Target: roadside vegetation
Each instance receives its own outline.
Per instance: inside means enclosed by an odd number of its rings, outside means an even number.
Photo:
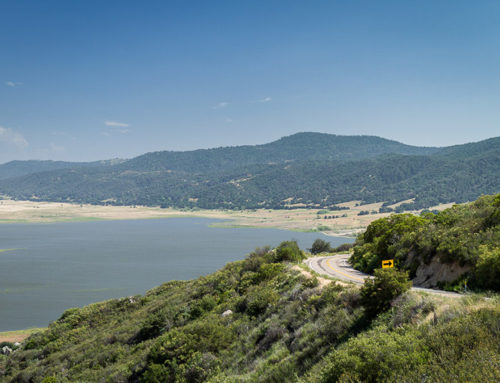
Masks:
[[[496,296],[486,300],[477,295],[457,300],[409,292],[406,275],[395,270],[378,273],[373,283],[361,289],[332,281],[324,284],[293,265],[306,257],[294,241],[288,241],[273,249],[257,249],[241,261],[231,263],[215,273],[190,281],[171,281],[151,290],[146,295],[111,300],[65,311],[49,328],[28,338],[20,349],[8,356],[0,355],[0,381],[7,382],[228,382],[323,382],[428,381],[484,382],[500,380],[499,336],[500,306]]]
[[[438,285],[452,289],[462,289],[466,286],[471,289],[500,291],[500,194],[493,196],[483,196],[473,203],[457,205],[437,213],[427,212],[417,216],[406,214],[398,214],[377,220],[371,223],[363,234],[359,235],[354,245],[353,254],[350,259],[354,267],[364,272],[371,273],[380,266],[382,260],[394,259],[396,268],[409,271],[410,278],[414,278],[420,269],[438,263],[460,268],[464,271],[453,280],[443,280]]]
[[[313,242],[311,249],[307,249],[311,252],[310,253],[314,255],[322,253],[333,253],[346,252],[352,249],[353,244],[349,243],[345,243],[333,248],[329,242],[319,238]]]

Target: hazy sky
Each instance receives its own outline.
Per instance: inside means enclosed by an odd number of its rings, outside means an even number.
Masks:
[[[46,1],[0,0],[0,162],[18,159],[92,160],[119,157],[125,158],[156,150],[182,150],[232,145],[265,143],[299,131],[316,131],[344,135],[361,134],[382,136],[409,144],[443,146],[479,140],[500,135],[500,1],[438,1],[313,1],[247,1],[241,0],[211,1]]]

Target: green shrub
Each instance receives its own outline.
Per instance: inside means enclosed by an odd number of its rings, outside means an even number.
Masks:
[[[408,281],[408,276],[407,272],[402,272],[392,268],[380,269],[375,270],[375,277],[372,279],[366,279],[364,285],[361,290],[361,303],[364,307],[368,317],[374,317],[379,313],[388,309],[393,299],[410,289],[412,283]]]
[[[500,292],[500,247],[495,247],[491,248],[481,245],[479,258],[476,267],[474,279],[474,285],[481,288],[488,289],[492,289]]]
[[[325,252],[330,252],[332,251],[331,244],[325,240],[317,238],[313,243],[311,249],[307,249],[313,254],[317,254]]]
[[[247,296],[245,301],[246,311],[250,316],[257,316],[265,312],[267,308],[275,304],[279,300],[279,296],[274,290],[270,288],[252,288],[247,292]]]
[[[258,275],[259,275],[259,281],[269,280],[273,278],[283,272],[284,268],[283,264],[277,263],[273,263],[269,264],[264,264],[260,267]]]
[[[350,251],[353,247],[353,243],[344,243],[340,245],[333,249],[332,248],[332,252],[336,252],[334,253],[341,252],[346,252]]]
[[[275,253],[276,253],[274,261],[277,262],[289,261],[290,262],[300,262],[306,258],[304,254],[300,249],[296,241],[284,241],[276,248]]]
[[[349,382],[398,382],[403,381],[404,372],[421,368],[429,359],[429,353],[421,344],[422,342],[414,331],[386,333],[383,328],[378,328],[359,337],[351,339],[343,346],[329,355],[320,376],[313,381],[320,382],[334,382],[338,381]]]
[[[140,329],[132,341],[137,343],[140,342],[157,337],[167,328],[167,321],[165,316],[163,312],[158,312],[148,316],[145,320]]]
[[[191,303],[190,314],[191,320],[199,317],[204,313],[210,311],[217,306],[218,300],[214,296],[210,295],[205,295],[204,297]]]
[[[211,369],[219,363],[216,359],[216,355],[230,345],[234,336],[233,332],[219,322],[218,317],[204,317],[202,322],[193,322],[181,328],[174,328],[158,338],[148,354],[149,366],[143,374],[143,382],[156,379],[164,379],[168,382],[185,380],[191,382],[203,381]]]

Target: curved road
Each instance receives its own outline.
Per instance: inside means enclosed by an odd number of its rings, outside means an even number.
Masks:
[[[364,280],[367,278],[373,278],[373,277],[352,268],[348,261],[350,254],[338,254],[340,255],[317,257],[309,258],[304,261],[308,267],[318,273],[339,279],[345,281],[361,285],[364,284]],[[457,293],[431,289],[418,287],[412,287],[412,290],[454,297],[459,297],[463,295]]]

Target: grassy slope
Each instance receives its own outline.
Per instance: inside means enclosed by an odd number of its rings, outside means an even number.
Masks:
[[[54,375],[58,382],[93,381],[125,382],[130,381],[165,382],[286,382],[375,381],[421,381],[425,375],[428,382],[448,380],[451,376],[454,381],[492,381],[500,379],[499,359],[500,305],[498,298],[486,300],[479,296],[451,301],[442,298],[408,294],[398,299],[390,311],[369,322],[364,317],[357,288],[332,284],[321,289],[315,278],[308,278],[279,258],[293,258],[293,252],[280,252],[261,250],[253,253],[243,261],[232,263],[214,274],[187,282],[172,281],[149,291],[146,295],[112,300],[67,311],[45,331],[29,338],[21,349],[8,358],[0,359],[0,370],[5,372],[2,381],[37,382]],[[222,312],[232,310],[234,314],[223,317]]]

